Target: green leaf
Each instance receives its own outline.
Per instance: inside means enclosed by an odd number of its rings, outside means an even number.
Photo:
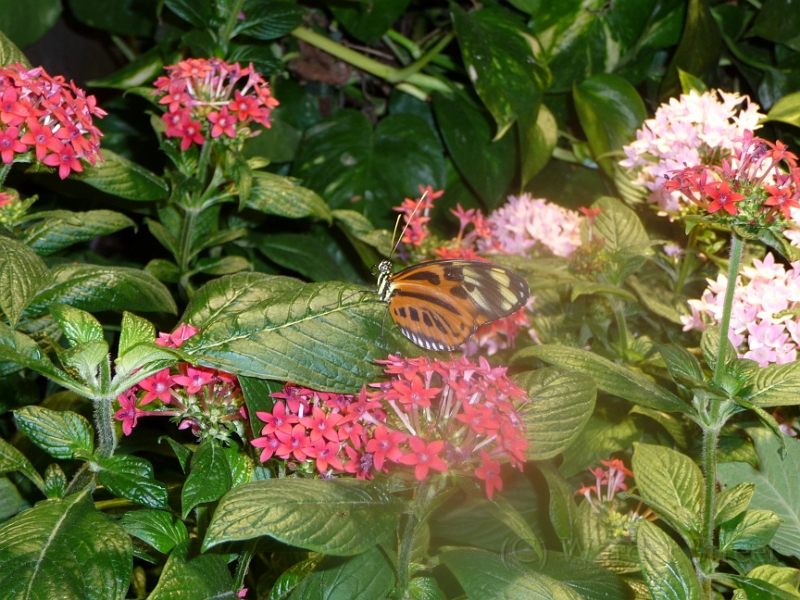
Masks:
[[[505,194],[514,176],[515,166],[517,161],[515,144],[512,136],[505,136],[497,141],[493,141],[491,122],[487,113],[478,109],[462,95],[455,94],[451,99],[438,93],[433,95],[433,106],[436,120],[448,151],[460,174],[488,208],[493,209],[505,201]]]
[[[186,472],[186,468],[191,457],[191,451],[183,445],[170,438],[167,436],[163,436],[159,437],[159,444],[162,440],[166,440],[172,449],[176,456],[184,473]]]
[[[794,10],[795,7],[790,0],[767,0],[762,4],[748,36],[758,36],[770,41],[785,45],[795,51],[800,51],[800,20]]]
[[[764,121],[776,121],[785,123],[795,126],[800,126],[800,92],[795,92],[784,96],[777,101],[768,112],[767,117]]]
[[[769,510],[746,510],[733,519],[723,523],[720,529],[719,547],[722,552],[734,550],[754,550],[766,546],[775,534],[781,523],[781,519]]]
[[[682,94],[688,94],[692,91],[696,91],[698,94],[702,94],[709,90],[703,80],[679,68],[678,69],[678,73]]]
[[[46,265],[35,253],[24,244],[9,235],[0,232],[0,310],[8,319],[11,326],[15,327],[23,311],[31,302],[36,295],[51,280],[51,275]]]
[[[58,353],[59,359],[63,366],[73,378],[77,379],[91,389],[97,388],[98,382],[98,368],[102,362],[108,358],[109,348],[107,342],[94,340],[69,348]]]
[[[155,28],[154,20],[151,15],[155,10],[157,2],[153,0],[143,2],[135,0],[118,0],[109,4],[101,0],[68,0],[74,17],[84,24],[96,29],[100,29],[121,36],[152,36]],[[103,154],[107,153],[104,147]]]
[[[532,356],[565,369],[580,372],[593,377],[599,390],[616,395],[633,403],[658,410],[684,412],[688,412],[688,407],[676,396],[630,368],[615,363],[600,356],[584,350],[565,346],[544,345],[529,347],[518,352],[511,358],[513,363]]]
[[[705,0],[689,0],[686,15],[686,21],[679,45],[672,58],[666,74],[662,79],[659,94],[663,98],[677,96],[681,90],[678,69],[701,78],[715,65],[722,47],[722,39],[717,25],[707,5]]]
[[[596,397],[596,386],[592,378],[581,373],[564,371],[558,368],[551,367],[523,373],[516,378],[516,383],[526,390],[530,403],[522,404],[519,413],[527,427],[527,438],[530,444],[527,454],[528,460],[544,460],[557,455],[577,439],[594,409]]]
[[[674,344],[668,345],[661,345],[657,347],[659,354],[664,361],[668,371],[674,380],[678,381],[682,378],[686,380],[704,381],[702,368],[698,360],[689,351],[678,345]]]
[[[180,320],[183,323],[189,323],[203,330],[214,321],[240,313],[260,303],[264,303],[285,293],[302,288],[304,284],[299,280],[288,277],[254,273],[239,273],[218,278],[204,285],[195,292]]]
[[[65,304],[54,302],[50,307],[50,314],[55,318],[68,341],[73,345],[78,345],[93,341],[104,341],[104,336],[103,327],[97,319],[89,313],[72,307]]]
[[[270,394],[281,391],[285,385],[278,382],[248,377],[238,377],[242,389],[252,430],[257,433],[263,428],[263,422],[257,417],[257,412],[267,412],[271,411],[274,405],[274,399],[270,397]]]
[[[189,473],[184,484],[181,495],[182,505],[182,513],[185,518],[192,509],[199,504],[213,502],[217,500],[230,490],[233,483],[231,469],[222,446],[220,442],[212,438],[206,438],[197,448],[192,457]]]
[[[369,220],[360,213],[350,210],[340,210],[332,211],[337,224],[356,239],[366,244],[375,248],[378,252],[384,256],[390,256],[392,249],[392,236],[391,232],[385,229],[376,229]]]
[[[613,285],[591,282],[576,281],[572,286],[570,302],[573,302],[581,296],[586,295],[610,295],[619,297],[634,303],[638,299],[633,294],[626,290]]]
[[[612,423],[598,417],[592,417],[589,421],[576,441],[564,451],[564,460],[558,470],[566,477],[571,477],[587,469],[601,459],[605,459],[614,453],[629,449],[640,434],[633,419],[627,417],[618,423]]]
[[[637,277],[632,276],[625,279],[625,284],[633,289],[637,296],[640,303],[649,311],[677,325],[682,325],[681,316],[689,314],[689,310],[685,298],[665,288],[652,286],[642,281]]]
[[[551,551],[547,555],[547,560],[542,564],[541,572],[546,575],[565,584],[580,594],[582,600],[634,600],[634,593],[619,577],[609,570],[596,564],[573,556]]]
[[[110,234],[135,225],[133,221],[121,213],[108,210],[95,210],[79,213],[74,213],[67,211],[54,211],[42,214],[38,213],[32,215],[43,219],[24,230],[21,234],[21,240],[40,256],[48,256],[64,248],[80,242],[90,241],[96,237]]]
[[[334,279],[340,280],[346,279],[347,275],[328,251],[326,245],[316,236],[312,233],[285,233],[252,236],[258,249],[273,262],[282,267],[295,272],[312,281],[326,281]]]
[[[699,531],[704,492],[704,479],[699,467],[688,456],[666,447],[640,443],[636,443],[632,463],[632,468],[636,480],[638,491],[645,501],[652,502],[652,506],[657,513],[671,524],[677,523],[690,530]],[[669,514],[661,514],[666,510]]]
[[[291,593],[292,600],[372,600],[378,598],[386,598],[394,586],[395,581],[394,570],[383,553],[375,546],[362,553],[348,558],[324,557]]]
[[[782,521],[777,532],[768,545],[776,551],[786,555],[800,557],[800,494],[797,493],[800,488],[800,445],[790,438],[786,438],[786,456],[783,460],[780,455],[781,441],[764,428],[748,428],[747,432],[754,442],[760,465],[758,470],[745,463],[738,462],[724,463],[718,466],[719,479],[724,488],[743,483],[751,482],[755,484],[755,492],[750,503],[750,508],[767,510],[776,514]]]
[[[102,150],[106,162],[98,162],[96,166],[86,167],[82,173],[73,172],[72,177],[82,181],[99,190],[128,200],[139,201],[153,201],[167,198],[170,190],[166,182],[148,170],[133,162],[106,149]]]
[[[369,44],[377,43],[398,18],[402,16],[406,10],[410,0],[371,0],[370,3],[353,2],[342,6],[334,5],[330,7],[334,15],[341,23],[348,32],[358,39]]]
[[[485,9],[469,14],[453,2],[451,6],[451,13],[463,60],[472,83],[478,95],[492,114],[497,125],[495,140],[503,137],[508,129],[521,115],[536,114],[536,107],[541,101],[545,83],[541,80],[547,78],[546,70],[540,66],[542,77],[537,72],[537,59],[532,50],[536,44],[520,23],[510,18],[508,11],[496,9]]]
[[[605,240],[604,249],[610,252],[615,252],[621,250],[632,249],[636,250],[649,245],[650,241],[649,237],[637,214],[630,208],[615,198],[606,196],[600,198],[592,204],[592,208],[602,208],[602,212],[595,217],[593,227],[593,235]],[[582,243],[588,243],[588,220],[585,220],[581,232]]]
[[[172,64],[175,60],[175,52],[168,47],[169,37],[162,39],[161,43],[140,54],[126,65],[103,78],[87,81],[87,85],[94,87],[105,87],[124,90],[134,89],[151,81],[162,72],[164,64]]]
[[[148,600],[173,600],[177,598],[188,600],[239,600],[234,588],[234,583],[224,556],[219,554],[206,554],[190,557],[190,541],[180,544],[172,551],[159,577],[157,585],[148,596]]]
[[[743,399],[753,404],[761,407],[782,406],[800,404],[800,363],[788,363],[786,364],[772,364],[757,370],[754,377],[748,379],[747,385],[742,391]]]
[[[59,465],[54,463],[49,465],[45,471],[45,477],[44,492],[48,498],[63,498],[66,492],[68,483],[67,478],[65,474]]]
[[[156,337],[156,330],[152,323],[132,313],[125,311],[122,318],[120,338],[118,351],[120,356],[124,355],[133,347],[140,343],[153,342]]]
[[[168,492],[166,485],[154,479],[154,468],[147,460],[133,456],[120,455],[101,459],[99,463],[101,469],[98,474],[98,479],[112,494],[152,508],[167,508]]]
[[[309,284],[263,302],[241,313],[215,320],[180,348],[200,363],[229,372],[253,377],[289,381],[318,390],[336,390],[341,393],[357,393],[363,385],[379,380],[383,369],[373,361],[373,357],[384,357],[393,350],[410,347],[392,322],[381,328],[387,308],[376,296],[360,288],[334,282],[321,284]]]
[[[640,520],[638,524],[637,543],[643,574],[653,600],[701,600],[701,587],[691,562],[681,548],[665,533],[655,525],[646,520]]]
[[[20,429],[30,438],[32,442],[55,458],[62,459],[71,459],[78,453],[89,456],[93,453],[94,447],[93,443],[94,433],[92,426],[84,417],[71,411],[57,411],[37,406],[26,406],[14,411],[17,423]]]
[[[540,104],[537,111],[531,110],[519,116],[518,121],[520,132],[521,173],[521,183],[523,188],[547,164],[556,146],[558,137],[558,129],[555,117],[544,104]],[[532,113],[536,116],[535,120],[531,118]]]
[[[46,313],[53,302],[60,302],[92,313],[115,310],[133,310],[147,312],[164,312],[176,314],[177,308],[174,300],[168,289],[151,275],[143,271],[133,268],[84,264],[63,264],[53,269],[53,281],[38,293],[24,313],[28,317]]]
[[[717,361],[717,355],[719,350],[720,332],[720,325],[710,325],[703,333],[701,337],[701,351],[706,362],[710,368],[714,369]],[[736,360],[737,356],[736,352],[731,343],[726,346],[726,364]]]
[[[112,519],[95,509],[90,491],[84,491],[61,500],[45,500],[0,526],[0,598],[79,598],[89,600],[123,600],[129,588],[133,564],[130,538]]]
[[[4,521],[18,513],[22,507],[22,498],[19,492],[12,482],[7,477],[0,477],[0,521]]]
[[[8,65],[12,63],[19,62],[23,64],[26,68],[31,68],[31,65],[24,53],[2,32],[9,30],[3,27],[0,31],[0,64],[4,65]]]
[[[747,574],[748,577],[761,580],[771,584],[791,594],[798,595],[798,585],[800,582],[800,570],[794,568],[771,565],[766,564],[755,567]]]
[[[688,443],[683,421],[679,418],[677,418],[670,414],[640,406],[634,406],[629,412],[630,415],[639,414],[646,416],[660,424],[672,438],[678,448],[685,451],[688,447]]]
[[[394,500],[372,485],[357,481],[332,481],[301,479],[273,479],[252,482],[233,489],[220,502],[213,516],[204,544],[205,550],[223,542],[251,539],[266,534],[284,543],[335,556],[348,556],[362,553],[379,542],[386,540],[395,529],[398,516],[405,508],[404,504]]]
[[[4,2],[0,8],[0,31],[7,32],[15,45],[22,48],[30,46],[44,35],[55,25],[62,11],[60,2],[56,0],[31,0],[27,2]],[[5,66],[18,59],[8,60],[4,57],[0,64]]]
[[[647,116],[644,103],[633,85],[620,76],[604,73],[589,77],[573,87],[573,95],[577,114],[595,159],[609,176],[613,175],[616,159],[609,155],[613,152],[621,151],[623,146],[636,139],[636,132]]]
[[[212,14],[211,4],[210,0],[165,0],[164,4],[176,14],[188,22],[196,27],[203,27],[209,24]]]
[[[743,482],[732,487],[722,490],[717,497],[714,525],[717,526],[734,518],[746,510],[751,500],[755,490],[755,485],[750,482]]]
[[[317,217],[330,223],[333,215],[324,200],[313,190],[300,186],[296,179],[264,172],[255,172],[253,180],[253,186],[249,197],[245,204],[249,208],[268,214],[295,219],[310,217]]]
[[[489,598],[567,600],[580,600],[580,594],[554,579],[525,567],[519,562],[500,555],[481,550],[465,549],[457,549],[441,553],[440,559],[453,573],[469,598]]]
[[[167,512],[159,510],[144,509],[125,512],[120,521],[120,526],[130,535],[140,539],[162,553],[167,554],[176,546],[189,539],[188,532],[184,523],[175,516]]]
[[[394,224],[392,207],[401,203],[404,197],[417,197],[419,185],[431,185],[436,189],[443,189],[445,181],[444,157],[439,141],[423,118],[408,114],[395,114],[381,119],[374,130],[366,115],[351,109],[339,111],[332,117],[307,130],[299,147],[292,172],[323,197],[331,208],[352,208],[360,211],[374,223],[388,227]]]
[[[42,479],[31,463],[22,453],[9,443],[0,438],[0,473],[5,473],[15,471],[20,471],[41,489],[44,485]]]
[[[195,270],[198,273],[205,273],[211,275],[226,275],[240,272],[251,267],[251,264],[245,257],[236,255],[203,258],[198,261]]]
[[[4,376],[18,371],[24,368],[30,368],[56,380],[61,376],[67,377],[65,373],[56,368],[36,343],[31,338],[20,332],[14,330],[0,321],[0,375]]]
[[[796,600],[798,596],[797,594],[785,591],[775,585],[766,582],[759,579],[734,575],[726,575],[723,577],[731,582],[739,589],[746,593],[747,600]]]
[[[244,22],[237,27],[237,33],[244,34],[259,40],[272,40],[283,36],[302,24],[305,8],[289,2],[282,1],[260,2],[245,4]]]

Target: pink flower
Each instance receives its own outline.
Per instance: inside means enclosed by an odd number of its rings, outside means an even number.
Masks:
[[[305,461],[307,457],[307,451],[311,444],[310,439],[306,434],[305,427],[297,423],[292,429],[290,433],[279,430],[274,431],[280,443],[275,453],[281,458],[286,459],[293,455],[295,459],[301,462]]]
[[[257,417],[266,423],[261,432],[262,436],[272,434],[279,430],[290,433],[293,425],[298,423],[298,418],[291,414],[287,414],[284,402],[276,402],[271,412],[256,412]]]
[[[428,474],[430,468],[443,472],[448,471],[448,465],[437,455],[444,449],[444,441],[440,440],[434,441],[427,444],[420,438],[416,436],[411,436],[408,441],[412,449],[412,453],[406,454],[398,458],[397,462],[408,465],[415,465],[415,477],[418,481],[422,481]]]
[[[168,404],[171,397],[170,388],[175,384],[170,376],[170,368],[165,368],[154,375],[139,382],[139,387],[147,391],[141,402],[142,405],[146,405],[156,399]]]
[[[323,439],[318,439],[315,443],[306,449],[306,454],[310,457],[316,459],[315,463],[317,470],[321,473],[325,473],[330,466],[339,471],[343,471],[344,467],[339,459],[338,454],[340,448],[338,442],[327,442]]]
[[[268,436],[252,439],[251,442],[252,446],[263,448],[260,458],[261,462],[265,462],[271,458],[282,444],[280,440],[272,434]]]
[[[485,481],[487,497],[491,499],[495,490],[502,492],[503,486],[503,482],[500,476],[500,462],[491,460],[488,453],[481,450],[482,465],[475,470],[475,474],[477,478]]]
[[[312,413],[312,417],[299,418],[299,422],[311,431],[310,438],[312,443],[324,438],[330,441],[338,441],[340,437],[335,427],[344,419],[341,415],[333,413],[327,414],[318,407],[314,407]]]
[[[227,106],[225,106],[218,112],[212,112],[207,115],[208,121],[213,124],[211,132],[211,137],[216,138],[224,134],[231,138],[236,138],[236,131],[233,126],[238,120],[236,115],[229,115]]]
[[[368,441],[366,447],[366,451],[373,454],[373,458],[375,467],[378,471],[383,470],[383,464],[385,460],[397,462],[403,454],[398,445],[406,441],[407,436],[401,432],[397,431],[390,432],[385,425],[381,424],[374,431],[373,438]]]
[[[138,419],[143,413],[136,405],[137,400],[135,394],[128,392],[119,395],[117,399],[121,408],[115,414],[115,419],[123,421],[122,429],[126,436],[131,434],[133,428],[137,425]]]
[[[174,382],[185,387],[188,394],[196,394],[204,386],[210,383],[214,380],[214,372],[202,367],[195,367],[189,366],[187,369],[187,375],[176,375],[172,378]]]
[[[68,176],[71,170],[82,173],[83,169],[72,146],[61,144],[59,149],[48,155],[42,162],[48,166],[59,167],[59,177],[63,180]],[[5,162],[5,154],[3,158]]]
[[[18,127],[9,127],[4,131],[0,131],[0,153],[3,163],[8,164],[12,163],[16,153],[23,153],[27,150],[27,146],[18,139],[19,131]]]

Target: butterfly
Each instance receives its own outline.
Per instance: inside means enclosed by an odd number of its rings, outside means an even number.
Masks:
[[[455,350],[470,338],[480,326],[514,313],[525,305],[530,295],[529,286],[525,279],[510,269],[483,261],[457,259],[453,260],[435,260],[414,265],[394,274],[391,260],[384,260],[378,266],[378,293],[380,300],[389,304],[389,312],[402,333],[415,344],[428,350],[441,351]]]

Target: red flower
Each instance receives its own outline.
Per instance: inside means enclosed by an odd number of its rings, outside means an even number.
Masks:
[[[177,81],[169,84],[169,91],[159,100],[159,104],[169,104],[168,111],[172,113],[179,112],[181,104],[189,105],[191,101],[191,97],[185,92],[186,86],[186,81]]]
[[[135,395],[129,391],[119,395],[117,399],[121,408],[115,414],[115,419],[123,421],[122,429],[126,436],[131,434],[133,427],[135,427],[138,421],[138,417],[144,413],[136,405],[136,399]]]
[[[280,440],[274,436],[258,437],[250,442],[253,446],[263,448],[260,458],[261,462],[265,462],[270,459],[281,445]]]
[[[224,133],[231,138],[236,138],[236,132],[233,126],[238,120],[236,115],[229,115],[227,106],[223,106],[219,112],[212,112],[207,115],[207,120],[213,124],[211,135],[212,138],[216,138],[220,136]]]
[[[487,497],[491,499],[495,489],[502,492],[503,486],[503,482],[500,476],[500,466],[499,461],[492,460],[486,451],[481,450],[482,466],[477,468],[475,472],[476,477],[485,481]]]
[[[186,114],[182,123],[182,138],[180,146],[182,151],[187,150],[193,142],[199,146],[204,144],[205,140],[204,136],[202,134],[202,127],[200,121],[193,121]]]
[[[397,462],[408,465],[415,465],[415,476],[418,481],[422,481],[428,474],[430,468],[443,472],[448,470],[447,464],[437,455],[444,447],[444,441],[438,440],[432,442],[426,445],[424,440],[416,436],[411,436],[408,441],[413,452],[400,457]]]
[[[214,374],[213,370],[206,369],[202,367],[197,368],[189,366],[187,370],[187,375],[177,375],[172,378],[174,382],[185,387],[188,394],[196,394],[204,386],[214,380]]]
[[[474,406],[467,402],[463,402],[463,414],[458,414],[456,418],[460,421],[470,425],[471,429],[478,434],[485,434],[489,431],[489,435],[493,435],[500,428],[501,424],[496,412],[493,408],[479,404]]]
[[[78,159],[72,146],[61,144],[60,148],[49,155],[42,161],[46,165],[54,167],[59,166],[59,177],[63,180],[68,176],[71,170],[78,172],[82,172],[82,167]],[[5,155],[2,157],[5,159]]]
[[[722,208],[731,215],[737,215],[737,210],[735,203],[745,199],[744,195],[730,191],[730,186],[728,182],[723,182],[719,183],[714,183],[703,186],[703,191],[714,200],[708,207],[708,213],[714,213]]]
[[[319,439],[311,446],[306,449],[306,454],[310,457],[315,458],[317,470],[321,473],[325,473],[328,469],[329,465],[338,471],[343,471],[344,467],[339,459],[338,454],[340,448],[338,442],[326,442],[322,439]]]
[[[56,152],[60,149],[61,145],[54,137],[51,128],[45,125],[41,125],[36,119],[30,118],[26,121],[29,130],[20,138],[21,142],[29,146],[34,145],[36,153],[37,160],[43,161],[48,151]]]
[[[19,131],[18,127],[10,127],[4,131],[0,132],[0,153],[3,163],[8,164],[12,163],[14,158],[15,153],[23,153],[27,150],[27,146],[18,139]]]
[[[590,224],[592,224],[596,216],[606,209],[600,208],[595,208],[579,207],[579,211],[585,215],[589,220]]]
[[[284,402],[276,402],[271,412],[257,412],[256,414],[259,419],[266,423],[261,432],[262,435],[268,435],[280,430],[290,434],[293,425],[299,421],[296,416],[286,413]]]
[[[335,428],[343,418],[341,414],[332,413],[327,415],[321,408],[314,406],[311,417],[300,418],[299,422],[306,427],[311,430],[310,435],[311,442],[316,442],[321,439],[324,438],[330,441],[339,441],[339,435]]]
[[[292,454],[296,460],[301,462],[305,461],[307,457],[307,451],[310,446],[310,440],[306,435],[305,427],[297,423],[289,433],[279,430],[275,431],[275,435],[281,442],[275,453],[282,459],[288,459]]]
[[[186,323],[182,323],[170,336],[170,339],[175,346],[175,347],[179,347],[188,339],[192,337],[199,332],[199,329],[192,326]]]
[[[410,404],[423,408],[432,406],[430,400],[436,396],[441,390],[441,388],[425,388],[425,384],[420,377],[415,375],[410,381],[406,380],[393,381],[392,386],[396,394],[397,399],[404,404]]]
[[[793,198],[793,192],[791,188],[787,187],[779,187],[765,184],[764,188],[771,195],[765,200],[765,205],[770,206],[777,206],[785,218],[790,219],[791,217],[790,210],[792,207],[799,208],[800,204]]]
[[[165,368],[154,375],[139,382],[139,387],[147,391],[141,401],[141,405],[145,405],[157,398],[165,403],[169,403],[171,398],[170,388],[175,384],[170,376],[170,368]]]
[[[398,462],[403,453],[397,445],[404,442],[407,436],[401,432],[397,431],[389,432],[385,425],[379,425],[374,431],[372,439],[368,440],[366,447],[366,451],[373,454],[373,459],[376,470],[382,470],[384,462],[387,459],[393,462]]]
[[[371,454],[367,453],[361,453],[349,446],[345,446],[345,450],[350,460],[344,466],[344,471],[348,473],[355,474],[358,479],[373,479],[374,475],[372,474],[373,464],[373,458]]]
[[[30,109],[18,100],[18,94],[15,88],[9,86],[3,94],[0,100],[0,120],[3,124],[15,126],[21,124],[30,114]]]

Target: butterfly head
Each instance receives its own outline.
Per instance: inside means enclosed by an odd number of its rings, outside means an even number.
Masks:
[[[391,275],[393,270],[393,266],[390,260],[387,259],[380,262],[377,267],[378,274],[386,274]]]

